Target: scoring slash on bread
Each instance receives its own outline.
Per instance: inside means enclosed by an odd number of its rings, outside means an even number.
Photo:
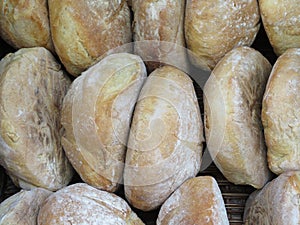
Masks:
[[[16,224],[33,225],[37,225],[37,219],[40,207],[46,199],[46,198],[52,194],[52,192],[45,189],[39,188],[35,188],[29,191],[23,190],[11,196],[4,201],[0,205],[0,225],[11,225]]]
[[[125,200],[114,194],[94,188],[84,183],[77,183],[64,188],[56,192],[46,199],[39,212],[38,217],[38,225],[63,225],[67,224],[78,225],[86,224],[93,225],[99,224],[112,225],[142,225],[144,224],[131,209]]]
[[[184,32],[183,27],[184,22],[185,0],[162,0],[158,1],[154,0],[135,0],[132,7],[134,15],[133,27],[134,41],[134,48],[135,54],[140,55],[144,61],[149,71],[152,71],[165,63],[170,62],[177,63],[176,65],[181,65],[187,63],[185,48]]]
[[[244,212],[244,225],[270,224],[275,225],[288,224],[293,225],[300,224],[300,171],[290,171],[280,175],[272,181],[266,184],[262,190],[258,190],[251,194],[247,200]]]
[[[300,169],[300,146],[299,142],[300,138],[300,59],[300,49],[290,49],[278,58],[271,72],[263,99],[262,112],[262,119],[267,149],[268,163],[269,167],[274,173],[279,174],[285,171]]]
[[[125,193],[126,197],[134,207],[147,211],[157,208],[167,199],[169,195],[187,179],[193,177],[199,172],[201,159],[203,136],[203,128],[198,105],[192,81],[185,73],[173,67],[168,66],[164,66],[153,71],[147,79],[142,89],[134,112],[128,144],[124,174]]]
[[[0,1],[0,35],[5,41],[16,49],[28,47],[44,47],[54,53],[54,48],[51,37],[48,13],[48,5],[47,0],[36,0],[24,1],[6,0],[4,1]]]
[[[253,42],[258,32],[260,25],[260,17],[257,0],[251,0],[187,0],[186,12],[185,13],[185,37],[188,49],[192,51],[192,54],[188,54],[192,63],[206,70],[212,70],[221,58],[228,52],[234,48],[241,46],[250,46]]]
[[[68,72],[74,76],[80,75],[83,71],[103,58],[108,51],[130,42],[132,38],[131,28],[130,13],[126,0],[87,0],[83,1],[57,0],[48,1],[49,7],[50,24],[52,37],[56,52]]]
[[[216,165],[228,180],[236,184],[249,184],[256,188],[261,188],[270,178],[270,173],[268,169],[266,155],[266,147],[264,141],[263,129],[261,119],[261,105],[264,92],[271,69],[270,63],[257,51],[248,47],[239,47],[228,53],[218,64],[212,72],[204,88],[205,127],[205,131],[208,149]]]
[[[204,224],[225,225],[229,225],[224,202],[221,192],[218,185],[216,181],[213,177],[207,176],[202,176],[200,177],[192,178],[186,181],[165,201],[160,210],[157,221],[156,225],[171,225],[175,224],[186,225],[195,224],[200,225]]]
[[[60,123],[62,102],[71,82],[67,76],[61,69],[61,65],[57,63],[55,59],[49,51],[41,47],[19,49],[15,54],[9,54],[0,61],[0,163],[6,170],[16,185],[25,189],[29,189],[36,186],[51,190],[57,190],[67,185],[70,181],[72,177],[73,171],[71,166],[66,158],[61,145],[62,127]]]
[[[300,48],[300,22],[299,18],[300,12],[300,6],[298,0],[259,0],[259,6],[261,14],[262,21],[269,40],[275,52],[278,56],[284,53],[287,49],[292,48]]]
[[[64,100],[62,112],[62,124],[65,128],[65,132],[62,141],[66,154],[75,169],[86,183],[98,188],[109,191],[115,191],[122,181],[126,147],[132,113],[133,109],[146,76],[146,69],[142,59],[138,56],[126,53],[111,54],[98,63],[91,67],[74,81],[67,95]]]

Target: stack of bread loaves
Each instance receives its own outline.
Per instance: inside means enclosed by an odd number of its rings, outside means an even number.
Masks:
[[[240,205],[227,201],[218,177],[200,174],[201,165],[212,163],[233,187],[257,189],[249,198],[243,215],[245,224],[300,224],[300,109],[300,6],[297,0],[100,0],[37,0],[23,1],[7,0],[0,3],[0,165],[19,191],[0,203],[0,225],[9,224],[127,224],[190,225],[243,223],[232,216],[230,207],[244,207],[245,201]],[[0,200],[4,182],[4,175],[0,169]],[[257,45],[259,38],[265,38],[269,47]],[[274,66],[270,62],[265,47],[272,51]],[[195,85],[203,88],[203,92],[194,90]],[[207,146],[208,151],[203,151],[203,146]],[[202,117],[200,107],[203,102]],[[266,36],[260,36],[265,31]]]

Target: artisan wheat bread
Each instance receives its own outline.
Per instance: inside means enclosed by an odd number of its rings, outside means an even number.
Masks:
[[[271,70],[271,64],[257,51],[248,47],[239,47],[228,53],[218,64],[212,72],[204,88],[205,131],[208,149],[212,158],[216,165],[228,180],[236,184],[246,184],[251,185],[256,188],[261,188],[270,178],[270,173],[267,165],[266,150],[261,119],[261,106],[266,84]]]
[[[22,49],[13,54],[9,54],[0,61],[0,163],[6,170],[16,185],[27,190],[33,187],[40,187],[51,190],[57,190],[68,184],[72,177],[73,170],[64,154],[61,143],[61,138],[63,129],[60,123],[62,102],[71,82],[65,73],[61,70],[61,66],[49,51],[41,47]]]
[[[263,100],[262,111],[262,119],[267,147],[268,164],[270,169],[275,173],[279,174],[285,171],[300,169],[300,148],[299,144],[300,136],[300,67],[300,49],[289,49],[282,55],[277,60],[272,70],[266,89]]]
[[[173,191],[181,185],[187,179],[193,177],[199,172],[201,159],[203,137],[202,124],[199,107],[193,86],[192,80],[183,72],[173,67],[168,66],[164,66],[151,73],[143,87],[138,100],[134,113],[128,144],[124,174],[125,193],[126,197],[133,206],[146,211],[154,209],[163,203]]]

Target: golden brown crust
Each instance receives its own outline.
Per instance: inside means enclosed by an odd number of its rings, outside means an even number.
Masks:
[[[190,179],[183,183],[165,202],[160,209],[157,221],[157,225],[178,224],[184,225],[197,224],[229,225],[229,222],[226,213],[225,205],[219,188],[217,183],[213,177],[207,176],[203,176]]]
[[[183,72],[173,67],[168,66],[164,66],[151,73],[142,89],[138,102],[135,109],[128,144],[124,174],[125,192],[126,198],[131,202],[133,206],[146,211],[156,208],[163,203],[171,193],[187,179],[196,175],[200,168],[203,135],[202,130],[202,123],[200,115],[199,108],[191,79]]]
[[[300,175],[299,171],[291,171],[282,174],[278,177],[272,181],[265,185],[265,187],[261,190],[257,191],[250,195],[250,196],[246,203],[244,214],[244,221],[245,225],[270,224],[300,224],[300,213],[299,209],[300,195]]]
[[[195,65],[207,70],[212,70],[220,59],[233,48],[241,46],[249,46],[253,43],[260,26],[259,22],[260,18],[257,1],[255,0],[231,0],[227,1],[219,0],[208,0],[204,1],[194,0],[187,0],[187,4],[185,16],[185,36],[188,49],[192,51],[190,58]]]
[[[48,196],[52,195],[52,192],[39,188],[35,188],[29,191],[22,190],[19,192],[11,196],[4,201],[0,205],[0,225],[20,224],[24,224],[37,225],[37,218],[40,207]]]
[[[299,21],[300,7],[298,0],[259,0],[259,4],[262,20],[264,27],[274,51],[278,56],[284,53],[287,49],[292,48],[300,48],[300,19]]]
[[[9,44],[15,48],[18,49],[26,47],[44,47],[53,52],[54,54],[54,49],[52,41],[50,32],[50,28],[48,16],[48,9],[47,0],[26,0],[22,1],[14,0],[8,0],[6,1],[0,1],[0,34],[3,39]]]
[[[212,72],[210,77],[205,85],[204,90],[205,95],[204,99],[205,113],[205,129],[208,148],[215,163],[228,180],[236,184],[248,184],[260,189],[269,179],[269,172],[267,167],[266,150],[262,128],[261,119],[261,104],[263,95],[269,74],[271,70],[271,65],[260,53],[248,47],[239,47],[228,53],[218,64]]]
[[[132,112],[141,87],[146,76],[146,69],[140,57],[126,53],[120,53],[107,56],[101,61],[90,68],[75,80],[64,101],[62,113],[62,123],[65,129],[65,134],[63,138],[63,145],[70,161],[83,180],[92,186],[109,191],[115,191],[122,179],[125,156],[125,151]]]
[[[117,224],[138,225],[142,225],[144,224],[131,209],[124,199],[114,194],[99,190],[96,189],[84,183],[77,183],[60,190],[53,194],[45,201],[40,210],[38,217],[38,224],[43,225],[54,224],[58,225],[71,224],[75,225],[86,224]]]
[[[34,186],[42,187],[51,190],[56,190],[68,184],[72,177],[72,169],[67,159],[64,154],[61,144],[62,127],[60,123],[60,113],[62,102],[71,82],[49,51],[40,47],[32,48],[22,49],[13,54],[8,55],[2,59],[0,67],[0,109],[1,127],[0,132],[1,136],[0,141],[0,162],[6,169],[17,185],[23,188],[28,189]]]
[[[185,53],[181,47],[185,46],[183,27],[185,3],[185,0],[163,0],[159,1],[151,0],[135,0],[133,3],[134,20],[133,27],[135,46],[135,53],[142,57],[148,67],[149,71],[151,71],[164,64],[168,64],[169,61],[173,62],[176,61],[180,65],[186,61],[186,57]],[[146,44],[142,41],[148,41],[154,41]],[[161,43],[166,42],[168,43]]]
[[[49,4],[50,21],[52,36],[56,52],[69,73],[75,76],[77,76],[97,61],[99,61],[110,50],[127,43],[131,42],[131,34],[130,13],[126,0],[103,0],[97,1],[93,0],[81,1],[59,0],[51,0]]]
[[[292,170],[300,170],[300,148],[299,144],[300,136],[300,100],[299,96],[300,90],[300,49],[289,49],[284,54],[279,57],[274,66],[269,79],[263,99],[262,114],[262,120],[264,127],[264,133],[268,150],[267,154],[269,167],[274,173],[279,174],[285,171]]]

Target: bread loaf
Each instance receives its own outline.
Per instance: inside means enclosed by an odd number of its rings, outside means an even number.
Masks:
[[[275,52],[278,56],[284,53],[287,49],[292,48],[300,48],[300,22],[299,18],[300,10],[299,0],[259,0],[260,10],[263,24],[269,40]]]
[[[124,174],[125,194],[130,203],[135,207],[146,211],[154,209],[163,203],[173,191],[189,178],[193,177],[199,172],[200,168],[203,136],[202,125],[199,108],[192,81],[185,73],[173,67],[168,66],[164,66],[151,73],[141,91],[134,113],[128,144]]]
[[[109,191],[115,191],[118,185],[122,181],[126,147],[132,113],[135,104],[142,85],[146,76],[146,69],[140,57],[126,53],[119,53],[108,56],[90,68],[74,81],[64,101],[62,113],[62,124],[66,130],[62,141],[66,154],[73,166],[84,181],[92,186]]]
[[[33,225],[37,225],[37,218],[40,207],[47,197],[53,193],[41,188],[35,188],[29,191],[22,190],[19,192],[11,196],[0,204],[0,225],[11,225],[16,224]]]
[[[219,188],[217,183],[213,177],[207,176],[203,176],[190,179],[183,183],[165,202],[160,209],[157,221],[157,225],[169,225],[178,224],[182,225],[199,224],[229,225],[224,202]]]
[[[239,47],[226,54],[224,58],[220,61],[212,72],[204,88],[205,130],[207,145],[210,154],[216,165],[228,180],[236,184],[249,184],[256,188],[261,188],[270,179],[270,175],[267,164],[266,150],[261,119],[261,104],[266,85],[271,69],[270,63],[257,51],[248,47]]]
[[[300,224],[300,209],[299,211],[300,203],[300,171],[291,171],[282,174],[278,177],[272,181],[265,185],[265,187],[261,190],[256,191],[252,193],[246,203],[244,214],[244,221],[245,225],[263,225],[268,224],[272,225],[289,224],[293,225]]]
[[[110,50],[118,47],[131,41],[132,36],[131,33],[130,12],[126,0],[101,0],[97,1],[91,0],[79,0],[75,1],[63,0],[50,0],[49,4],[50,22],[52,37],[57,54],[69,73],[76,76],[101,59]]]
[[[228,52],[234,48],[241,46],[249,46],[253,43],[260,26],[260,18],[257,0],[187,0],[187,3],[185,17],[185,36],[188,49],[194,53],[189,55],[192,63],[206,70],[210,70],[214,68],[218,61]]]
[[[56,190],[68,184],[72,177],[72,168],[64,154],[61,144],[62,127],[60,123],[62,101],[68,89],[71,82],[49,51],[41,47],[21,49],[13,54],[9,54],[0,61],[0,163],[6,170],[17,186],[25,189],[29,189],[36,186],[51,190]]]
[[[144,224],[130,208],[126,201],[114,194],[99,190],[96,189],[84,183],[78,183],[60,190],[53,194],[45,201],[40,210],[38,217],[38,225],[64,225],[66,224],[79,225],[83,224],[96,225],[104,224],[102,225],[142,225]]]
[[[136,54],[140,55],[145,62],[149,71],[152,71],[156,68],[164,64],[179,65],[186,64],[186,58],[184,34],[183,27],[185,4],[185,0],[165,0],[161,1],[151,0],[135,0],[133,3],[133,10],[134,14],[133,29],[135,45],[134,49]]]
[[[300,170],[300,148],[299,144],[300,136],[300,99],[299,95],[300,91],[300,49],[288,49],[276,62],[270,76],[263,99],[262,112],[262,119],[267,147],[268,164],[270,169],[275,173],[279,174],[285,171],[294,170]]]
[[[0,35],[6,42],[12,46],[17,49],[28,47],[44,47],[53,52],[54,52],[54,49],[51,37],[50,30],[48,14],[48,0],[14,1],[16,0],[7,0],[5,1],[0,1]]]

